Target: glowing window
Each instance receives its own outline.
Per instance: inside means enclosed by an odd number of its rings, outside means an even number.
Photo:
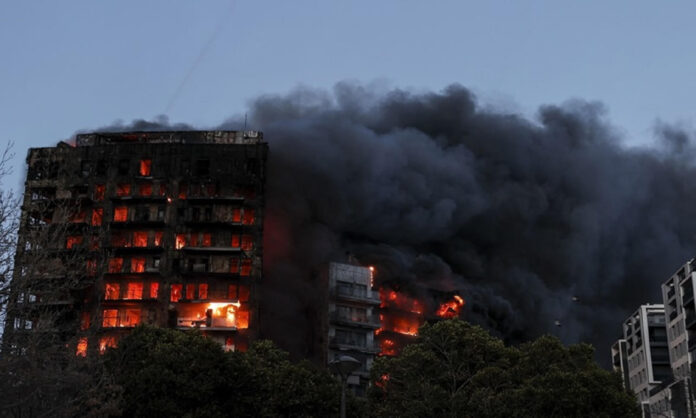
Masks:
[[[140,161],[140,165],[139,174],[142,176],[150,176],[151,174],[151,165],[152,161],[149,159],[144,159]]]
[[[249,276],[251,272],[252,266],[251,259],[246,258],[248,259],[243,259],[241,263],[240,274],[242,276]]]
[[[154,239],[154,246],[158,247],[162,245],[163,232],[155,232]]]
[[[102,225],[104,209],[102,208],[94,208],[92,214],[91,221],[91,225],[94,226],[100,226]]]
[[[107,336],[109,337],[104,337],[100,338],[99,344],[99,348],[100,354],[103,354],[106,350],[108,348],[114,348],[117,346],[116,342],[116,338],[112,336]]]
[[[148,245],[148,233],[143,231],[135,231],[137,232],[133,232],[133,246],[136,247],[147,247]]]
[[[132,327],[137,326],[140,322],[141,317],[141,313],[140,309],[127,309],[125,313],[125,317],[123,322],[120,326],[128,327]]]
[[[83,241],[83,237],[81,236],[68,236],[66,240],[66,248],[69,249],[81,244]]]
[[[198,246],[198,233],[191,233],[189,239],[189,246],[194,247]]]
[[[240,302],[248,302],[249,300],[249,288],[245,286],[239,286],[239,293],[238,297]]]
[[[87,260],[86,264],[87,272],[88,276],[95,276],[97,272],[97,264],[95,260]]]
[[[253,240],[251,236],[249,235],[243,235],[241,241],[241,248],[245,251],[249,251],[253,249]]]
[[[234,223],[238,223],[241,222],[242,217],[241,214],[241,209],[237,208],[234,208],[232,212],[232,220]]]
[[[230,259],[230,273],[236,274],[239,273],[239,258],[238,258],[235,257]]]
[[[128,207],[122,206],[114,208],[114,221],[117,222],[126,222],[128,217]]]
[[[237,285],[235,284],[230,284],[228,287],[228,299],[236,300],[238,298]]]
[[[249,225],[254,224],[255,217],[255,213],[253,209],[248,209],[248,208],[244,210],[244,213],[243,224]]]
[[[143,183],[139,184],[139,195],[142,196],[151,196],[152,194],[152,184],[150,183]]]
[[[121,197],[125,196],[129,196],[131,191],[131,185],[129,184],[124,183],[122,184],[118,184],[117,186],[116,195]]]
[[[194,292],[195,294],[195,285],[191,284],[187,284],[189,285],[186,285],[186,299],[191,300],[193,300],[195,297]]]
[[[201,246],[204,247],[210,247],[212,244],[211,234],[209,233],[204,233],[202,239]]]
[[[79,339],[76,350],[76,354],[77,356],[86,357],[87,352],[88,342],[86,337],[83,337]]]
[[[177,302],[181,299],[183,286],[182,284],[172,284],[171,286],[170,301],[173,302]]]
[[[231,241],[231,247],[234,248],[240,248],[240,237],[237,235],[233,235]]]
[[[136,282],[134,283],[128,283],[127,290],[127,294],[126,299],[135,299],[139,300],[142,299],[143,291],[143,283],[141,282]]]
[[[118,322],[118,309],[105,309],[102,316],[103,320],[102,321],[102,327],[116,327]]]
[[[120,295],[120,285],[117,283],[107,283],[105,286],[105,299],[108,300],[115,300],[119,299]]]
[[[146,261],[144,257],[133,257],[131,260],[131,272],[134,273],[141,273],[145,271],[145,261]]]
[[[105,196],[105,191],[106,189],[104,184],[97,184],[96,186],[95,184],[94,195],[94,200],[99,201],[103,201]]]
[[[186,238],[185,234],[177,234],[176,237],[175,247],[176,249],[180,249],[186,246]]]
[[[150,298],[155,299],[158,297],[159,283],[157,282],[152,282],[154,283],[150,283]]]
[[[179,191],[178,198],[181,199],[186,199],[187,195],[188,187],[187,183],[181,183],[179,186]]]
[[[123,263],[123,258],[117,257],[110,260],[109,259],[108,272],[111,273],[119,273],[122,271]]]
[[[73,214],[71,218],[71,222],[76,223],[81,223],[85,222],[86,218],[86,212],[84,209],[80,209],[80,210]]]
[[[198,285],[198,298],[201,299],[207,299],[208,297],[208,284],[203,283]]]
[[[80,330],[86,330],[90,327],[91,321],[91,316],[89,312],[81,312]]]
[[[236,314],[236,327],[240,329],[246,329],[248,328],[249,316],[249,312],[247,311],[237,311]]]

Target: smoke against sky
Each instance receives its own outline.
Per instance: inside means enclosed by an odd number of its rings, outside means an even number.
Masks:
[[[338,83],[332,92],[302,88],[285,95],[260,96],[249,105],[249,126],[262,131],[270,146],[267,177],[267,209],[265,231],[265,280],[283,290],[269,291],[278,308],[262,319],[290,323],[293,317],[317,315],[311,310],[318,296],[307,279],[325,263],[342,258],[347,250],[378,269],[378,280],[419,281],[439,290],[458,290],[467,301],[465,319],[483,325],[513,344],[545,333],[558,334],[566,343],[584,341],[596,344],[599,360],[607,364],[609,344],[621,334],[621,321],[641,303],[661,303],[659,285],[696,253],[696,184],[696,170],[690,160],[694,152],[688,133],[676,127],[658,124],[656,134],[662,141],[649,149],[624,147],[601,104],[578,101],[540,107],[535,121],[481,107],[468,89],[455,84],[438,93],[382,89],[355,83]],[[164,120],[152,123],[137,121],[137,129],[171,128]],[[222,124],[219,129],[242,129],[243,118],[235,117]],[[311,339],[313,330],[303,329],[297,333]]]

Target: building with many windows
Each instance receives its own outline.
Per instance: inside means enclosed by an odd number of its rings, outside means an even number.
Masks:
[[[41,327],[59,330],[64,341],[72,341],[78,354],[99,351],[113,345],[131,328],[141,323],[178,328],[197,328],[229,349],[242,349],[257,336],[259,327],[258,288],[262,275],[262,248],[265,166],[268,147],[259,132],[211,131],[95,133],[78,135],[75,144],[60,143],[57,147],[29,149],[27,160],[28,167],[12,290],[4,341],[21,346],[22,335]]]

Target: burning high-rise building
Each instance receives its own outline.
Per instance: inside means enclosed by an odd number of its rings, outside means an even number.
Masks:
[[[262,273],[262,244],[265,168],[268,146],[259,132],[211,131],[96,133],[78,135],[74,145],[62,142],[57,147],[30,149],[27,158],[28,168],[17,247],[16,265],[5,333],[5,341],[21,345],[22,335],[35,328],[50,327],[60,331],[63,341],[72,341],[78,354],[98,351],[113,345],[131,328],[141,323],[178,328],[197,328],[229,349],[243,348],[257,336],[259,327],[258,288]]]

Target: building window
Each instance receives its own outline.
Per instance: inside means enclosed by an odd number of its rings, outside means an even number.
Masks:
[[[251,272],[252,266],[252,260],[248,258],[246,258],[241,260],[241,264],[240,273],[241,276],[249,276]]]
[[[238,300],[241,302],[248,302],[249,300],[249,288],[246,286],[239,286],[238,292],[239,292],[238,296]]]
[[[213,183],[210,183],[206,184],[206,192],[207,196],[212,197],[217,196],[217,184]]]
[[[179,185],[179,189],[178,198],[184,200],[182,199],[186,199],[188,191],[188,184],[186,183],[180,183]]]
[[[139,174],[142,176],[150,176],[151,174],[151,168],[152,160],[148,159],[143,159],[140,161],[140,165]]]
[[[186,246],[186,238],[185,234],[177,234],[176,237],[175,247],[177,250],[182,248]]]
[[[141,282],[135,282],[133,283],[128,283],[127,290],[127,294],[126,299],[135,299],[139,300],[142,299],[143,291],[143,283]]]
[[[105,189],[106,189],[104,184],[97,184],[96,186],[95,184],[94,195],[94,200],[97,201],[103,201],[105,196]]]
[[[238,235],[232,235],[231,240],[231,247],[234,248],[240,248],[240,236]]]
[[[118,174],[121,175],[128,175],[129,173],[129,165],[130,163],[128,159],[120,159],[118,163]]]
[[[84,209],[80,209],[71,215],[70,221],[73,223],[84,223],[86,219],[86,210]]]
[[[111,243],[112,247],[117,247],[115,248],[124,247],[128,247],[130,246],[130,242],[126,235],[123,232],[119,231],[113,231],[112,234],[111,239]]]
[[[87,160],[83,160],[81,163],[81,171],[82,177],[89,177],[91,170],[91,162]]]
[[[242,250],[247,251],[249,251],[253,249],[253,240],[251,236],[249,235],[243,235],[242,238],[241,242],[241,246]]]
[[[235,257],[234,257],[230,259],[230,273],[234,274],[238,274],[239,272],[239,258]]]
[[[88,341],[86,337],[83,337],[79,339],[76,350],[76,354],[77,356],[86,357],[87,353]]]
[[[109,327],[116,327],[118,323],[118,309],[104,309],[103,312],[103,316],[102,327],[106,328]]]
[[[158,247],[162,246],[163,232],[159,231],[154,233],[154,246]]]
[[[159,282],[153,282],[151,283],[150,284],[150,298],[155,299],[158,297]]]
[[[209,173],[209,169],[210,161],[208,160],[197,160],[196,163],[196,175],[199,176],[207,176]]]
[[[159,195],[161,196],[165,196],[166,194],[167,188],[166,184],[162,183],[161,183],[159,187]]]
[[[105,286],[105,300],[118,300],[120,296],[120,285],[117,283],[107,283]]]
[[[123,258],[118,257],[110,259],[108,269],[109,273],[120,273],[122,270],[123,262]]]
[[[150,183],[140,183],[139,186],[139,195],[145,197],[151,196],[152,194],[152,184]]]
[[[81,330],[83,331],[89,329],[89,328],[91,324],[91,317],[89,312],[82,312],[81,314],[80,329]]]
[[[116,343],[116,338],[112,336],[108,336],[100,338],[99,344],[99,348],[100,354],[103,354],[106,350],[108,348],[115,348],[117,344]]]
[[[97,161],[96,170],[96,175],[98,176],[102,176],[106,175],[107,171],[107,165],[105,160],[101,159]]]
[[[102,225],[104,208],[94,208],[92,212],[91,223],[92,226],[100,226]]]
[[[208,299],[208,284],[204,283],[200,283],[198,287],[198,293],[199,299]]]
[[[128,207],[124,206],[119,206],[121,207],[116,207],[114,210],[114,221],[117,222],[126,222],[128,217]]]
[[[182,294],[183,286],[182,284],[172,284],[171,286],[170,301],[173,302],[177,302],[182,298]]]
[[[126,183],[122,183],[117,185],[116,195],[120,197],[129,196],[131,191],[131,185]]]
[[[66,247],[67,249],[71,249],[76,246],[82,244],[83,240],[83,236],[68,236],[66,240]]]
[[[236,223],[240,223],[242,218],[241,213],[241,209],[237,208],[234,208],[232,212],[232,222]]]
[[[134,273],[143,273],[145,270],[145,261],[146,261],[144,257],[133,257],[131,260],[131,272]]]
[[[248,208],[244,210],[243,224],[247,225],[251,225],[254,224],[255,216],[255,211],[252,209],[248,209]]]
[[[140,322],[141,316],[141,309],[127,309],[125,312],[125,317],[123,322],[121,326],[128,327],[133,327],[137,326]]]
[[[133,246],[136,247],[147,247],[148,245],[148,233],[144,231],[135,231],[137,232],[133,232]]]
[[[228,287],[228,299],[235,300],[239,299],[238,298],[238,294],[237,289],[238,291],[238,286],[235,284],[230,284]]]
[[[202,238],[201,245],[203,247],[211,247],[212,243],[211,233],[204,233]]]

